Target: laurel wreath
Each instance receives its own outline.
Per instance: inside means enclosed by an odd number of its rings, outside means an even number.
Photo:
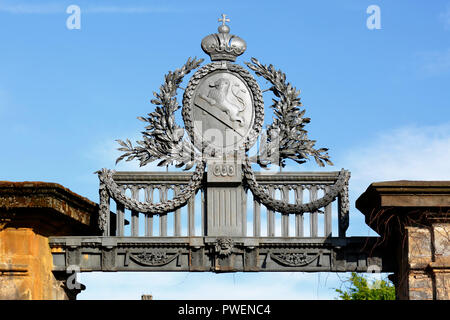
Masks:
[[[266,140],[261,143],[263,147],[260,153],[268,156],[265,158],[259,157],[250,159],[263,167],[274,161],[278,161],[277,165],[281,167],[285,167],[285,159],[291,159],[300,164],[305,163],[312,156],[319,166],[323,167],[325,163],[332,165],[326,148],[314,149],[316,141],[308,139],[307,132],[304,128],[305,124],[310,123],[310,118],[304,117],[305,111],[299,108],[302,104],[299,97],[300,91],[286,81],[286,75],[280,70],[276,70],[273,65],[266,66],[261,64],[256,58],[251,58],[251,62],[245,62],[246,65],[258,75],[269,81],[273,85],[268,89],[279,99],[273,99],[272,107],[274,116],[273,123],[268,126]],[[278,152],[278,158],[270,157]]]
[[[118,150],[124,153],[116,159],[116,164],[122,160],[130,161],[134,159],[138,159],[141,167],[151,162],[159,160],[158,166],[165,166],[174,164],[178,168],[184,167],[184,170],[189,170],[197,163],[199,163],[199,156],[191,142],[184,138],[185,130],[176,124],[175,119],[175,112],[181,108],[177,100],[176,95],[184,76],[200,66],[204,59],[189,58],[182,68],[171,71],[165,75],[165,80],[158,93],[154,92],[155,99],[150,100],[156,107],[154,112],[149,113],[147,117],[138,117],[139,120],[147,123],[143,136],[143,140],[136,142],[138,146],[134,146],[128,138],[126,141],[116,140],[121,146]]]
[[[199,158],[192,142],[192,124],[186,123],[191,140],[184,139],[185,129],[175,124],[175,112],[181,108],[177,101],[176,94],[184,76],[193,70],[199,67],[204,59],[189,58],[183,67],[167,74],[159,93],[154,92],[155,99],[150,101],[156,105],[155,111],[148,114],[148,117],[137,117],[142,121],[148,123],[143,133],[143,140],[136,142],[138,146],[133,146],[130,140],[116,140],[122,146],[118,150],[124,152],[116,161],[116,163],[122,160],[130,161],[137,158],[142,166],[154,161],[159,160],[158,166],[175,165],[189,171]],[[269,89],[279,99],[273,99],[272,107],[274,115],[273,123],[268,126],[266,141],[262,141],[262,149],[260,153],[268,156],[265,158],[258,156],[249,159],[264,167],[273,162],[271,155],[278,154],[277,165],[285,167],[285,159],[291,159],[301,164],[307,161],[309,157],[313,157],[319,166],[332,165],[326,148],[314,149],[315,141],[308,139],[307,132],[303,127],[310,122],[310,118],[304,117],[305,111],[299,108],[302,104],[299,97],[300,91],[286,81],[286,76],[281,70],[277,70],[271,65],[262,65],[256,58],[252,58],[246,65],[258,75],[269,81],[272,85]],[[199,80],[205,73],[209,73],[211,68],[218,68],[217,64],[210,64],[199,70],[194,76],[194,80]],[[192,94],[192,84],[185,92],[184,99]],[[262,105],[262,97],[257,96],[255,103]],[[186,114],[187,110],[183,110],[183,118],[187,119]],[[243,74],[241,68],[236,70]],[[260,117],[261,111],[255,114]]]

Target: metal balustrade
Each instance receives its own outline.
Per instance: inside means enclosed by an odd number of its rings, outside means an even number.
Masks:
[[[339,194],[336,200],[315,212],[283,214],[268,209],[255,198],[250,190],[246,190],[247,199],[242,200],[243,220],[242,236],[252,237],[331,237],[333,233],[333,219],[338,221],[339,237],[344,237],[346,226],[348,222],[348,213],[343,206]],[[185,207],[163,214],[147,214],[127,209],[124,204],[114,199],[116,203],[115,230],[107,229],[104,235],[129,236],[135,237],[139,236],[152,237],[208,236],[206,228],[206,216],[205,189],[199,189],[195,197],[190,198]],[[331,187],[337,180],[339,172],[286,172],[273,174],[256,173],[256,181],[274,197],[289,203],[304,203],[313,201],[317,199]],[[162,202],[172,198],[182,190],[189,182],[192,172],[174,172],[170,173],[150,172],[115,172],[113,176],[114,180],[124,193],[130,194],[133,199],[143,202]],[[125,233],[125,225],[126,209],[131,220],[129,233]],[[159,223],[159,232],[154,231],[154,223]],[[169,220],[173,221],[172,227],[168,225]],[[187,215],[182,214],[182,210],[187,210]],[[309,227],[304,223],[309,220]],[[323,227],[319,229],[321,223]]]

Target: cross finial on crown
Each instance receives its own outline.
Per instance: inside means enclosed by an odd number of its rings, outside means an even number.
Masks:
[[[246,44],[244,40],[239,37],[235,35],[230,35],[230,27],[225,23],[231,21],[225,14],[221,14],[222,18],[218,18],[218,22],[222,22],[218,28],[218,33],[207,35],[202,41],[201,45],[203,50],[210,56],[212,61],[218,61],[222,60],[235,61],[237,56],[241,55],[246,49]]]
[[[222,25],[225,25],[226,22],[230,22],[230,19],[225,17],[227,16],[226,14],[222,14],[222,18],[220,18],[219,17],[218,22],[222,22]]]

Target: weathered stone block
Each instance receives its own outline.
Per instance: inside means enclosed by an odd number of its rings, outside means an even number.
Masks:
[[[98,205],[57,184],[41,182],[16,182],[0,181],[0,299],[27,299],[33,300],[74,299],[77,292],[68,290],[65,284],[68,275],[64,274],[57,277],[53,271],[53,259],[49,245],[48,237],[58,235],[70,235],[99,234],[100,231],[97,226],[96,221],[98,214]]]
[[[450,269],[450,223],[441,223],[439,224],[434,224],[433,227],[434,242],[435,258],[435,264],[441,265],[442,267],[446,266]]]
[[[442,272],[435,272],[436,292],[436,299],[439,300],[450,300],[450,271],[447,270]]]
[[[416,272],[411,272],[408,277],[409,283],[409,300],[433,300],[433,284],[432,277],[428,274]]]
[[[420,268],[425,268],[432,260],[432,248],[431,235],[430,230],[425,228],[411,227],[407,227],[408,251],[408,261],[409,267],[413,269]]]
[[[49,249],[48,238],[41,235],[37,234],[32,230],[27,228],[8,228],[0,231],[0,299],[40,300],[45,299],[68,299],[59,281],[53,277],[52,268],[52,257]]]
[[[403,180],[373,183],[356,202],[356,207],[363,212],[366,217],[366,222],[385,239],[390,251],[396,254],[398,269],[395,274],[397,299],[427,300],[432,299],[450,299],[450,181],[407,181]],[[402,237],[406,230],[406,239]]]

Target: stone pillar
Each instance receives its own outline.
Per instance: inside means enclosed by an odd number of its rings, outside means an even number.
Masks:
[[[59,300],[74,299],[84,286],[70,290],[66,284],[66,280],[70,275],[53,273],[53,260],[48,241],[49,236],[80,235],[99,235],[99,230],[97,226],[98,205],[57,184],[38,182],[10,182],[0,181],[0,299],[41,300]]]
[[[366,223],[380,235],[385,251],[397,257],[397,269],[395,274],[390,277],[396,285],[396,294],[398,299],[405,300],[450,300],[450,181],[393,181],[372,183],[356,202],[356,206],[366,217]]]

